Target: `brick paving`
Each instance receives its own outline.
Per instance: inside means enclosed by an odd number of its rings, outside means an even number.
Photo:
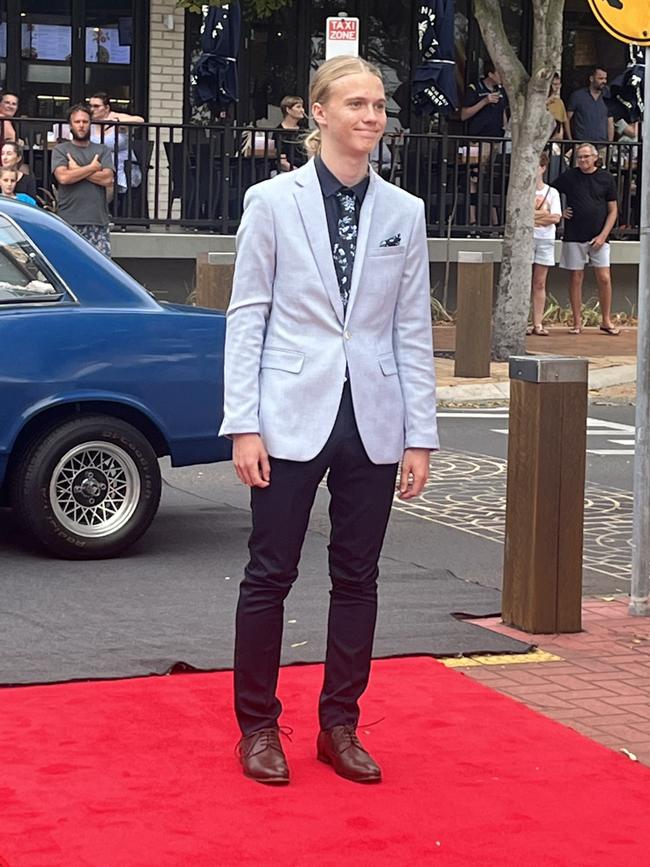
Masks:
[[[572,728],[592,739],[613,749],[634,754],[640,762],[650,765],[650,619],[629,616],[627,597],[583,599],[583,632],[575,634],[549,635],[530,635],[504,625],[498,617],[471,621],[482,627],[516,638],[531,641],[542,650],[559,658],[550,661],[497,664],[476,664],[468,659],[466,667],[460,659],[453,666],[478,681],[525,704],[531,708]]]

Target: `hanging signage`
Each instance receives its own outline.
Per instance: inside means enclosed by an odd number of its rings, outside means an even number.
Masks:
[[[326,21],[325,42],[325,59],[345,55],[359,56],[359,18],[353,17],[328,17]]]
[[[628,44],[633,44],[641,46],[650,46],[650,0],[589,0],[590,6],[597,20],[606,31],[615,38]]]

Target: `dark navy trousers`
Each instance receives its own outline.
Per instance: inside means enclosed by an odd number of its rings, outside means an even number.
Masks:
[[[357,429],[349,385],[346,381],[339,410],[331,435],[321,452],[310,461],[298,462],[271,458],[271,486],[251,489],[252,531],[249,541],[250,557],[240,589],[237,611],[234,671],[236,716],[244,736],[277,724],[282,708],[276,694],[284,616],[284,602],[298,574],[298,563],[318,485],[328,472],[327,485],[331,496],[329,510],[331,531],[328,549],[331,583],[324,681],[319,703],[319,720],[322,730],[341,724],[356,725],[359,717],[358,701],[368,683],[376,618],[378,563],[394,494],[397,464],[375,465],[368,459]]]

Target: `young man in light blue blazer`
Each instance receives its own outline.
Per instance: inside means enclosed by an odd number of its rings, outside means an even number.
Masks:
[[[313,158],[302,167],[255,186],[247,192],[239,233],[232,299],[228,312],[225,363],[225,411],[220,433],[233,438],[233,462],[240,480],[251,488],[252,525],[249,560],[241,586],[236,621],[235,664],[235,710],[242,734],[238,752],[245,775],[265,784],[289,783],[289,770],[279,737],[280,703],[276,695],[285,599],[297,575],[299,558],[317,488],[325,475],[331,496],[329,562],[332,583],[324,680],[320,700],[317,757],[352,782],[380,782],[381,770],[357,738],[358,701],[368,682],[376,617],[378,562],[392,503],[400,460],[399,496],[404,500],[419,496],[428,477],[430,451],[438,448],[429,289],[429,269],[423,201],[382,180],[369,166],[368,156],[386,128],[385,95],[379,71],[359,58],[339,57],[322,64],[312,81],[311,106],[317,128],[304,143]]]

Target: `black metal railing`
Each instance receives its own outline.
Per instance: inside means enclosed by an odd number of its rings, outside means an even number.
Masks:
[[[304,162],[305,157],[299,145],[282,137],[277,130],[244,127],[173,124],[123,124],[115,133],[115,126],[94,125],[92,134],[112,148],[116,169],[116,190],[109,208],[116,228],[163,226],[228,234],[237,232],[245,192],[251,185]],[[383,177],[425,200],[428,233],[432,237],[477,235],[498,237],[503,231],[510,164],[511,140],[488,138],[477,140],[458,135],[405,133],[386,137],[372,157],[373,166]],[[615,237],[638,238],[640,201],[641,143],[600,143],[601,160],[616,179],[620,214]],[[52,149],[70,133],[60,120],[14,119],[17,135],[25,144],[24,162],[36,178],[42,200],[56,200],[56,186],[52,173]],[[552,180],[575,162],[575,141],[552,141],[547,146],[549,157],[548,179]]]

